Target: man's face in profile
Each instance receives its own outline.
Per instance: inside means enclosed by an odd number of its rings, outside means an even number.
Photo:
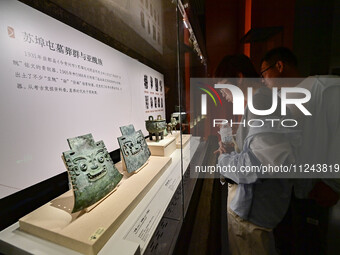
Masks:
[[[276,63],[268,63],[267,61],[263,61],[261,65],[261,70],[260,75],[261,73],[262,82],[269,88],[275,87],[275,84],[273,83],[273,79],[270,78],[276,78],[280,77],[280,72],[277,70]]]

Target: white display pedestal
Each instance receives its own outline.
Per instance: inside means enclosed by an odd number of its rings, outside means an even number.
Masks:
[[[180,131],[176,130],[175,130],[173,131],[171,132],[173,133],[169,133],[169,135],[175,137],[177,139],[178,139],[180,135]]]
[[[21,230],[85,254],[97,254],[121,224],[162,174],[165,169],[171,164],[171,157],[155,157],[151,156],[148,163],[142,170],[135,174],[131,175],[123,171],[121,161],[116,165],[117,169],[125,175],[116,190],[92,210],[88,212],[81,212],[70,214],[68,210],[73,200],[73,192],[69,191],[20,219],[19,222]]]
[[[171,156],[172,160],[169,167],[165,170],[138,204],[131,212],[99,252],[98,255],[109,255],[113,254],[126,255],[138,255],[143,254],[153,235],[175,192],[181,180],[181,169],[178,167],[181,160],[181,150],[175,150]],[[19,227],[19,223],[17,222],[0,232],[0,253],[9,254],[63,255],[82,255],[80,253],[60,245],[24,232]],[[187,169],[193,155],[200,143],[200,138],[191,137],[188,145],[183,150],[183,169]],[[146,212],[149,216],[149,222],[145,222],[146,227],[139,228],[138,232],[133,231],[138,227]],[[149,233],[147,237],[138,234],[142,231]],[[131,235],[135,235],[135,238],[131,238]],[[152,218],[151,225],[149,223]]]
[[[176,149],[181,148],[181,144],[180,131],[172,131],[172,134],[169,135],[176,138]],[[189,142],[192,135],[190,134],[182,134],[182,147],[184,148],[188,143]]]
[[[191,136],[191,134],[182,134],[182,146],[183,148],[187,145],[190,140]],[[181,141],[179,136],[176,140],[176,148],[181,148]]]
[[[169,136],[165,136],[164,139],[160,140],[159,142],[151,141],[148,138],[146,141],[149,148],[151,152],[151,155],[156,156],[168,156],[172,154],[176,148],[176,141],[175,137],[168,135]]]

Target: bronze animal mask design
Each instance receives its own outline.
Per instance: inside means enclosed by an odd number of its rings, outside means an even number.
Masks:
[[[104,141],[95,142],[91,134],[68,139],[67,140],[71,149],[70,151],[63,152],[63,155],[72,184],[75,201],[73,211],[71,212],[76,212],[85,209],[98,201],[104,197],[113,190],[122,178],[122,176],[116,168],[103,142]]]

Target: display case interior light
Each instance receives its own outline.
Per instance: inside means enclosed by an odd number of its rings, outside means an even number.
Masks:
[[[206,64],[206,61],[203,55],[199,46],[195,35],[191,25],[187,17],[187,15],[185,10],[188,6],[183,5],[182,1],[178,0],[177,3],[178,8],[183,18],[183,22],[185,27],[189,30],[190,36],[190,41],[192,41],[193,47],[196,52],[200,58],[201,59],[201,63]]]
[[[183,19],[183,22],[186,28],[187,29],[188,29],[188,25],[185,19]]]

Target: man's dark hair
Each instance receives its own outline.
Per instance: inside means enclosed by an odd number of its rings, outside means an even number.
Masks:
[[[298,67],[297,66],[297,58],[293,52],[289,49],[284,47],[277,47],[279,48],[275,48],[267,52],[263,58],[262,57],[261,63],[263,63],[265,61],[270,64],[273,64],[277,62],[277,61],[281,61],[292,66]]]
[[[225,78],[229,77],[230,78],[237,78],[239,73],[242,73],[244,77],[250,78],[255,77],[259,77],[259,76],[254,67],[250,59],[246,56],[242,54],[237,54],[239,55],[229,55],[225,56],[219,64],[215,72],[215,77],[220,78],[224,77]]]

